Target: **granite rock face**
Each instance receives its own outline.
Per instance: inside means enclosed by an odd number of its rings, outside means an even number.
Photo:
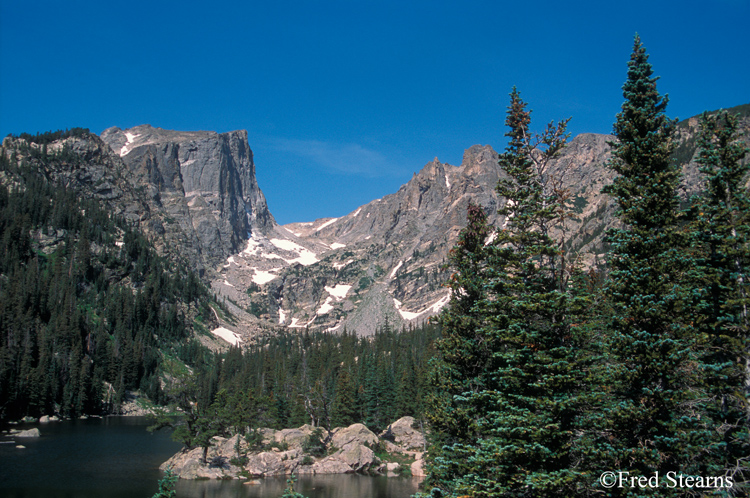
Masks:
[[[361,335],[369,335],[386,322],[395,328],[412,321],[418,323],[437,313],[448,302],[446,289],[442,286],[449,274],[443,266],[446,256],[466,222],[466,213],[469,202],[481,204],[490,213],[496,213],[499,200],[494,188],[500,177],[496,153],[488,146],[474,146],[466,151],[462,165],[457,167],[434,160],[426,165],[395,193],[373,201],[338,219],[323,219],[277,227],[272,239],[252,241],[246,250],[232,257],[221,271],[222,284],[213,287],[245,307],[255,304],[260,310],[260,318],[294,329],[307,327],[341,331],[344,327]],[[254,285],[261,291],[242,293]]]
[[[266,232],[276,224],[256,180],[253,154],[248,143],[247,132],[243,130],[219,134],[214,132],[178,132],[143,125],[125,130],[116,127],[105,130],[100,136],[122,160],[132,174],[132,181],[145,193],[148,200],[160,214],[160,219],[166,233],[172,235],[176,242],[194,250],[191,259],[199,257],[206,266],[213,268],[231,254],[241,251],[252,232]]]

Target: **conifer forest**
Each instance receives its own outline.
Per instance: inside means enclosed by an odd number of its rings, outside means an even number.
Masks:
[[[614,120],[611,161],[601,166],[617,173],[604,191],[617,206],[617,225],[606,233],[607,259],[598,266],[584,267],[566,242],[566,224],[574,214],[574,200],[550,164],[568,144],[567,120],[536,128],[520,90],[513,87],[505,116],[507,145],[498,160],[504,176],[498,184],[500,227],[489,223],[487,206],[469,205],[466,225],[448,256],[450,302],[436,318],[400,329],[387,323],[370,336],[359,336],[356,331],[322,332],[300,329],[262,335],[242,346],[211,351],[198,339],[215,315],[230,316],[228,308],[185,263],[159,254],[150,241],[127,219],[112,214],[105,205],[50,180],[45,172],[51,165],[78,160],[68,151],[48,152],[45,145],[63,137],[90,133],[81,128],[20,138],[38,145],[27,150],[29,161],[0,155],[0,186],[0,422],[57,413],[65,417],[116,414],[127,392],[137,390],[157,407],[154,427],[174,426],[174,437],[189,447],[209,447],[212,436],[242,434],[249,443],[258,442],[260,428],[287,428],[309,423],[326,431],[360,422],[378,434],[400,416],[413,416],[428,434],[423,497],[747,496],[750,473],[750,343],[749,334],[750,196],[748,190],[748,148],[737,140],[738,117],[726,111],[702,115],[697,145],[701,192],[686,201],[680,197],[681,171],[674,161],[676,121],[667,116],[668,97],[660,93],[646,50],[636,35],[623,89],[624,103]]]
[[[546,169],[549,160],[566,144],[566,121],[550,124],[541,135],[530,133],[530,113],[516,88],[512,92],[506,120],[509,142],[499,162],[508,177],[496,187],[508,201],[501,211],[508,221],[503,227],[487,226],[486,215],[478,205],[469,208],[468,224],[452,253],[451,306],[439,316],[443,336],[437,341],[433,393],[425,414],[432,432],[428,484],[431,496],[509,497],[514,496],[745,496],[750,444],[748,437],[748,335],[747,298],[748,230],[747,149],[735,142],[737,118],[727,113],[702,116],[699,165],[705,184],[703,192],[684,207],[679,201],[680,172],[673,163],[675,122],[666,116],[667,97],[659,95],[645,49],[637,36],[623,89],[625,101],[615,120],[610,167],[619,175],[605,190],[617,203],[620,225],[607,234],[610,252],[606,268],[580,269],[566,251],[562,229],[570,212],[570,200]]]

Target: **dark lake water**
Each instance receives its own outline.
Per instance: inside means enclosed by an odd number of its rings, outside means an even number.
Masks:
[[[38,425],[42,435],[40,438],[0,438],[0,498],[150,498],[157,490],[162,473],[158,469],[159,465],[180,449],[181,445],[171,440],[168,432],[162,431],[152,434],[146,431],[147,419],[139,417],[108,417],[110,418],[56,422]],[[301,476],[296,483],[296,490],[310,498],[406,498],[417,491],[418,480],[409,478],[392,478],[351,475],[329,475],[312,477]],[[286,486],[286,477],[260,479],[258,484],[250,485],[243,481],[178,481],[177,498],[271,498],[281,496]],[[25,445],[24,449],[15,448],[17,444]]]

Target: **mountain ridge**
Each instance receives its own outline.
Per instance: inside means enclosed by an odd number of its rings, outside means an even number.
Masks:
[[[69,138],[49,144],[50,150],[68,149],[78,158],[67,167],[47,172],[50,177],[107,201],[115,211],[141,227],[161,251],[174,254],[198,271],[239,318],[238,324],[222,324],[243,339],[280,328],[293,329],[348,330],[367,336],[383,325],[398,327],[430,319],[448,302],[448,290],[442,286],[450,274],[444,263],[466,221],[468,202],[482,205],[492,225],[501,227],[504,220],[496,213],[503,201],[494,190],[501,176],[497,153],[490,145],[475,145],[466,149],[459,167],[440,162],[437,158],[427,163],[395,192],[363,204],[344,216],[278,225],[271,214],[256,178],[254,158],[245,129],[223,133],[208,131],[183,132],[142,125],[128,129],[108,128],[99,137]],[[582,134],[573,138],[548,170],[562,179],[569,192],[573,211],[565,230],[565,249],[577,255],[579,264],[587,267],[603,264],[606,248],[601,235],[616,223],[613,204],[600,190],[615,177],[608,167],[610,135]],[[694,159],[699,117],[692,117],[677,124],[675,161],[683,168],[684,180],[681,195],[686,200],[700,188],[700,179]],[[742,113],[741,140],[750,143],[750,105],[736,107]]]

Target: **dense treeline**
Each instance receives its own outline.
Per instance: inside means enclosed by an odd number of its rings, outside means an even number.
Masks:
[[[750,232],[747,148],[737,141],[738,118],[726,113],[702,116],[698,161],[704,184],[703,192],[684,206],[679,196],[681,172],[675,161],[675,122],[664,115],[668,99],[659,95],[646,52],[637,36],[623,89],[625,102],[615,121],[610,166],[618,175],[604,190],[615,201],[620,225],[606,234],[610,249],[606,270],[585,272],[574,265],[565,243],[565,220],[572,215],[570,195],[547,165],[567,143],[566,121],[550,124],[542,134],[530,133],[530,112],[514,87],[506,120],[509,142],[499,162],[506,175],[496,189],[507,201],[499,210],[505,217],[502,227],[490,226],[481,207],[469,206],[469,220],[450,256],[452,300],[438,318],[443,327],[432,374],[434,393],[425,414],[431,425],[428,470],[432,496],[512,497],[587,496],[746,496],[750,453],[750,427],[748,423],[748,276]]]
[[[188,315],[207,311],[207,290],[193,273],[158,256],[148,241],[124,220],[110,214],[97,200],[81,198],[77,193],[51,183],[41,172],[51,162],[64,160],[58,155],[35,154],[31,163],[0,156],[0,274],[0,420],[57,413],[68,416],[116,411],[126,389],[140,389],[157,403],[161,398],[160,367],[168,352],[194,363],[202,353],[189,339]],[[46,142],[72,133],[41,134],[35,138]]]
[[[50,144],[50,143],[72,137],[84,137],[91,133],[88,128],[73,127],[75,128],[62,130],[42,132],[32,135],[28,133],[22,133],[18,135],[8,135],[12,138],[19,138],[27,142],[42,145]]]
[[[384,430],[393,421],[407,415],[421,418],[426,398],[428,363],[434,354],[433,343],[440,330],[435,324],[424,324],[419,327],[394,331],[387,324],[371,337],[359,337],[345,331],[340,334],[317,332],[285,333],[260,339],[245,348],[231,348],[227,353],[218,354],[200,377],[188,373],[176,379],[169,392],[169,397],[185,414],[175,433],[176,437],[188,446],[208,446],[212,435],[244,434],[252,439],[255,429],[263,427],[280,428],[297,427],[307,423],[328,431],[335,427],[361,422],[374,431]],[[171,424],[169,420],[163,419],[162,424]]]

